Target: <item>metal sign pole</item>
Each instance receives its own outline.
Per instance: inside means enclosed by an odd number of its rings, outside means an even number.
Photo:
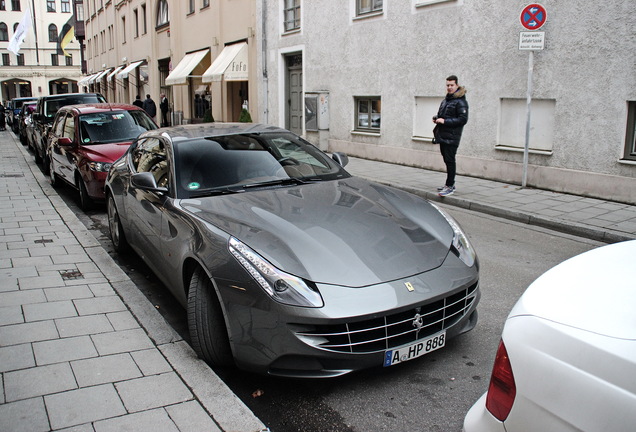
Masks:
[[[532,84],[533,72],[533,52],[531,49],[529,52],[528,81],[527,88],[526,128],[525,135],[524,155],[523,160],[523,169],[522,188],[526,188],[528,167],[529,149],[530,128],[531,112]]]

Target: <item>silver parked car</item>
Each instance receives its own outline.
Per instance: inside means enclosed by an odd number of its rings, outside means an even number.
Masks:
[[[478,259],[464,232],[450,216],[421,197],[350,176],[343,168],[349,159],[339,152],[330,157],[288,130],[265,125],[212,123],[160,129],[143,133],[111,168],[105,188],[111,238],[117,252],[131,245],[187,309],[192,346],[199,355],[213,366],[235,365],[254,372],[293,377],[330,377],[369,367],[393,366],[443,347],[448,339],[470,330],[476,325],[479,296]]]

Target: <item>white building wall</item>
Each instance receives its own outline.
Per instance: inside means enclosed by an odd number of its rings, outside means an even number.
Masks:
[[[33,24],[20,48],[19,54],[24,54],[24,66],[18,66],[16,54],[7,50],[8,41],[0,41],[0,53],[9,55],[10,65],[6,66],[0,63],[0,98],[3,102],[12,97],[20,97],[24,95],[15,95],[17,82],[29,82],[31,86],[31,96],[35,97],[49,95],[49,83],[56,80],[69,83],[74,83],[81,78],[80,49],[78,42],[74,39],[66,47],[67,52],[71,53],[73,58],[73,66],[66,66],[65,57],[58,55],[59,66],[53,66],[51,56],[57,52],[57,42],[49,42],[48,29],[50,24],[55,24],[58,34],[72,15],[72,0],[70,4],[71,10],[70,14],[61,12],[60,0],[56,0],[56,7],[55,12],[47,12],[46,1],[20,0],[20,11],[12,11],[12,1],[8,0],[5,3],[5,10],[0,11],[0,22],[4,22],[8,28],[9,42],[14,34],[14,25],[20,22],[28,9],[32,17],[36,16]]]
[[[445,169],[438,148],[425,137],[415,136],[432,124],[422,105],[436,106],[445,94],[445,78],[452,74],[458,75],[460,85],[467,86],[470,115],[458,152],[458,173],[516,183],[521,183],[523,154],[519,134],[525,132],[525,105],[528,82],[529,51],[519,51],[520,13],[529,2],[504,0],[480,1],[384,1],[382,13],[362,19],[355,18],[355,0],[329,1],[302,1],[301,31],[285,35],[281,32],[283,0],[266,4],[267,30],[266,66],[268,73],[268,97],[262,110],[268,113],[270,123],[285,125],[284,64],[280,59],[287,50],[302,46],[304,92],[327,91],[329,95],[329,131],[306,132],[307,138],[320,145],[326,140],[331,151],[344,151],[357,156],[435,169]],[[528,177],[528,185],[543,188],[636,203],[636,163],[624,160],[628,101],[636,101],[636,19],[631,1],[613,0],[605,2],[568,2],[548,0],[541,3],[547,9],[547,22],[540,30],[545,32],[545,49],[534,53],[533,84],[533,106]],[[355,131],[355,96],[382,96],[382,126],[379,134],[362,134]]]

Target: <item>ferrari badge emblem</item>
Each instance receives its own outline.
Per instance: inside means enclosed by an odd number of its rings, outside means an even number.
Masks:
[[[409,282],[405,282],[405,285],[406,287],[409,292],[413,292],[414,290],[414,286]]]

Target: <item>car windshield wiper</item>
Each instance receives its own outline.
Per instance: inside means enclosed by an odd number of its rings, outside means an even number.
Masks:
[[[191,198],[229,194],[241,193],[249,189],[274,187],[279,186],[291,186],[308,184],[319,180],[314,178],[309,179],[293,178],[285,178],[283,179],[279,179],[268,181],[245,184],[237,184],[219,187],[202,189],[197,190],[190,193]]]

